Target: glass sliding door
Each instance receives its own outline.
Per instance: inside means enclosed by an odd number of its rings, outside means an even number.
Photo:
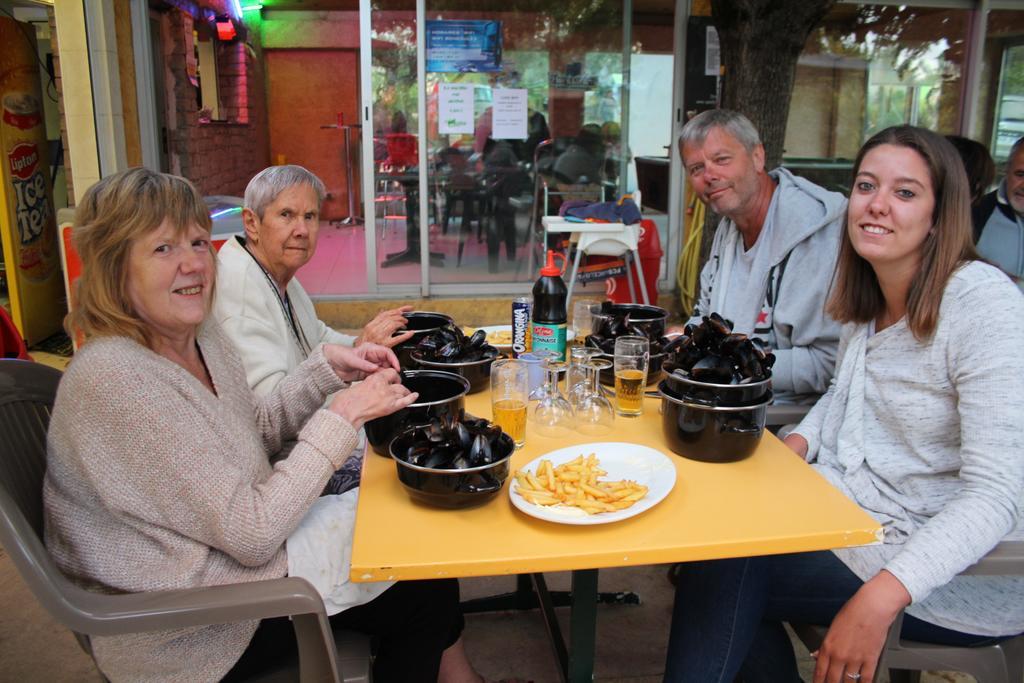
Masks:
[[[430,243],[440,258],[431,259],[430,282],[444,292],[455,291],[454,285],[473,284],[475,291],[507,292],[522,289],[536,278],[537,260],[545,245],[539,216],[556,213],[561,202],[573,198],[597,200],[616,194],[620,164],[623,73],[622,66],[622,3],[598,0],[585,7],[517,0],[500,3],[466,3],[459,0],[426,0],[426,32],[427,162],[425,166],[430,196]]]
[[[373,163],[372,184],[364,193],[366,200],[367,231],[373,225],[372,248],[366,251],[375,267],[375,285],[419,285],[421,279],[420,250],[418,127],[418,87],[416,49],[417,31],[415,0],[370,0],[362,5],[364,13],[369,12],[369,40],[366,40],[364,16],[363,44],[369,46],[369,83],[370,119],[363,121],[364,155]]]
[[[508,294],[528,291],[546,247],[562,246],[565,236],[545,236],[540,218],[557,213],[564,202],[609,200],[638,186],[636,156],[666,158],[672,132],[674,6],[634,13],[631,2],[595,0],[584,5],[544,3],[533,0],[361,0],[361,33],[366,55],[363,60],[364,156],[373,159],[373,170],[365,185],[371,291],[421,291],[436,294]],[[665,248],[673,242],[669,202],[664,195],[643,210],[654,217]],[[659,189],[671,195],[664,164],[659,164]],[[638,39],[629,39],[635,23]],[[603,290],[603,281],[590,288]]]

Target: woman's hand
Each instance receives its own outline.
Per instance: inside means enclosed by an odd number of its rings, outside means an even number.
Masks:
[[[783,443],[787,446],[802,458],[806,460],[809,445],[805,438],[799,434],[795,433],[791,433],[783,439]]]
[[[381,311],[368,323],[364,327],[361,333],[355,340],[356,347],[366,343],[380,344],[390,348],[411,338],[415,332],[409,331],[396,336],[392,336],[395,332],[404,327],[408,321],[403,315],[413,310],[413,306],[403,306],[399,308]]]
[[[844,606],[833,620],[821,647],[816,654],[816,666],[812,683],[872,683],[878,661],[890,626],[901,609],[910,604],[912,598],[901,582],[888,571],[883,570],[862,586]]]
[[[358,431],[366,422],[375,418],[390,414],[413,403],[418,397],[417,393],[411,392],[401,384],[399,373],[392,369],[383,369],[368,376],[363,382],[338,393],[332,401],[328,409],[344,418]]]
[[[367,343],[355,348],[350,348],[336,344],[325,344],[323,348],[325,356],[339,378],[346,382],[358,381],[384,368],[389,368],[396,371],[400,370],[397,358],[390,349],[374,344]]]

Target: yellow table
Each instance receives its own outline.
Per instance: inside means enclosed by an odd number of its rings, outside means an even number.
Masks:
[[[637,443],[658,449],[670,456],[678,469],[675,487],[663,502],[636,517],[608,525],[574,526],[545,522],[521,513],[511,505],[506,490],[484,506],[467,510],[439,510],[412,502],[398,481],[392,461],[370,453],[364,465],[351,560],[351,577],[354,581],[393,580],[521,574],[573,570],[572,639],[566,673],[568,680],[591,680],[593,645],[597,575],[596,568],[688,561],[818,550],[872,543],[882,538],[879,525],[767,432],[754,455],[738,463],[714,464],[693,461],[674,455],[663,442],[658,398],[646,398],[643,417],[617,419],[612,433],[598,440]],[[558,441],[537,436],[528,425],[526,445],[512,457],[516,468],[553,449],[596,440],[580,434]],[[466,411],[490,419],[489,391],[467,396]]]

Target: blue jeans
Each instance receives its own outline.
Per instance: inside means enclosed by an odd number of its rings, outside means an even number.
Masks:
[[[832,552],[820,552],[732,559],[682,564],[679,575],[666,665],[665,682],[731,683],[739,674],[746,683],[780,683],[801,681],[790,641],[782,625],[786,621],[828,625],[841,608],[863,584]],[[958,646],[987,644],[1001,639],[960,633],[939,627],[906,615],[901,635],[910,640]]]

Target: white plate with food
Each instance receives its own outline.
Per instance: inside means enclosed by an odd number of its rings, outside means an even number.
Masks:
[[[631,443],[603,442],[576,445],[549,452],[535,459],[517,471],[509,486],[509,496],[513,505],[526,514],[543,520],[570,525],[590,525],[610,523],[636,516],[653,507],[663,500],[675,486],[676,470],[671,457],[655,449]],[[582,495],[578,491],[581,476],[590,482]],[[590,490],[595,488],[605,495],[594,496]],[[554,479],[556,491],[551,491],[549,484]]]
[[[464,333],[468,336],[472,334],[477,330],[484,330],[487,336],[485,342],[498,349],[506,351],[511,349],[512,343],[512,325],[496,325],[476,328],[469,327],[464,329]],[[571,341],[575,337],[573,330],[567,330],[567,341]]]

